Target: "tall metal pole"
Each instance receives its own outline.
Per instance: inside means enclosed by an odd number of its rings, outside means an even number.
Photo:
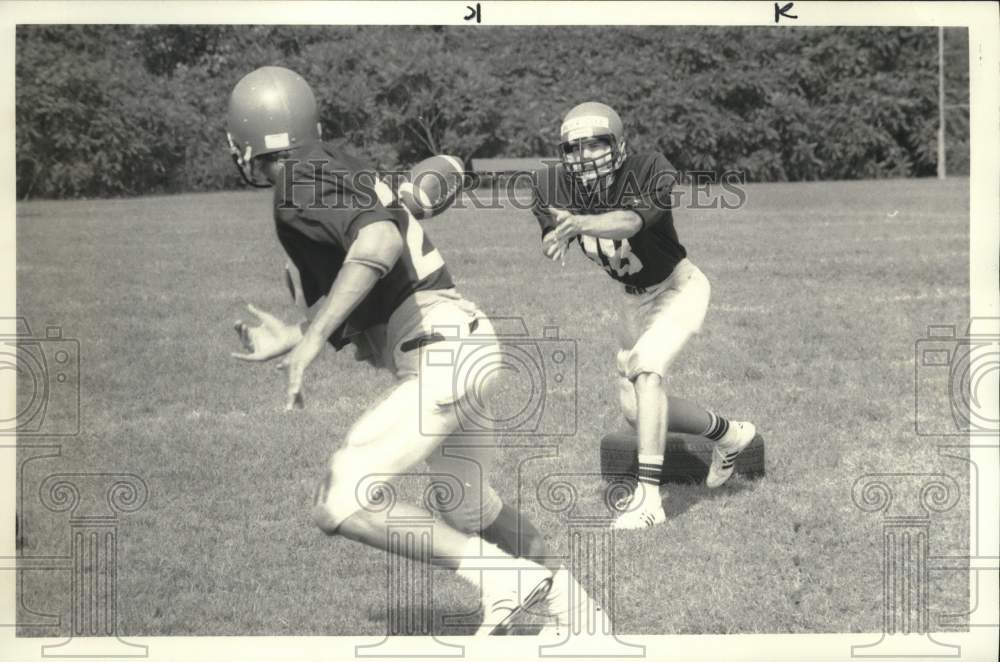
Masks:
[[[945,119],[945,98],[944,75],[944,34],[943,27],[939,27],[938,36],[939,89],[939,113],[937,174],[938,179],[946,179],[946,174]]]

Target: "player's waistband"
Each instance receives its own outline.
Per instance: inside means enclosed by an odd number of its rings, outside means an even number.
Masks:
[[[400,344],[400,351],[406,353],[434,343],[445,341],[447,339],[442,335],[437,332],[413,338]],[[479,318],[474,318],[468,323],[469,333],[475,332],[479,325]]]
[[[681,274],[692,269],[698,269],[689,259],[685,257],[679,261],[671,272],[663,281],[647,286],[642,286],[624,285],[624,292],[629,295],[641,295],[658,290],[669,284],[672,279]]]

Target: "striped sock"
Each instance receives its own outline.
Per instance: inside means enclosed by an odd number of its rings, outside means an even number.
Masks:
[[[638,459],[638,481],[654,487],[658,488],[662,481],[662,470],[663,456],[654,454],[639,454]]]
[[[729,420],[710,411],[709,410],[710,424],[701,435],[713,441],[718,441],[722,439],[730,429],[730,424]]]

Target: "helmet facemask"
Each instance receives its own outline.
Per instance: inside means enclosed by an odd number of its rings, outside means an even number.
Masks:
[[[560,130],[561,159],[565,169],[585,188],[593,192],[607,189],[613,181],[615,173],[624,163],[626,156],[625,151],[624,128],[619,116],[611,107],[599,102],[584,102],[574,107],[564,115]]]
[[[607,187],[613,180],[614,174],[621,166],[625,158],[625,141],[617,142],[612,135],[600,135],[591,137],[584,137],[561,143],[561,160],[566,170],[588,189]]]
[[[227,132],[227,136],[231,157],[242,179],[247,185],[258,188],[267,188],[271,187],[271,183],[267,179],[262,180],[257,177],[259,173],[255,172],[254,163],[255,156],[252,152],[252,146],[247,142],[245,150],[241,152],[240,148],[235,142],[231,133]]]

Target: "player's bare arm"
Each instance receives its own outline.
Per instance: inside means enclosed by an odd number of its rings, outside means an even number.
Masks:
[[[389,272],[399,258],[403,248],[402,238],[396,226],[391,221],[382,221],[363,227],[351,247],[344,264],[332,286],[330,292],[298,343],[280,366],[288,370],[288,383],[286,409],[300,408],[304,405],[301,393],[304,372],[324,347],[326,341],[368,294],[382,276]]]
[[[629,210],[613,210],[602,214],[584,215],[577,215],[565,210],[557,208],[550,208],[558,224],[551,234],[555,235],[553,239],[559,242],[566,242],[581,234],[588,235],[598,238],[617,240],[630,238],[642,229],[643,225],[642,219],[636,212]]]

